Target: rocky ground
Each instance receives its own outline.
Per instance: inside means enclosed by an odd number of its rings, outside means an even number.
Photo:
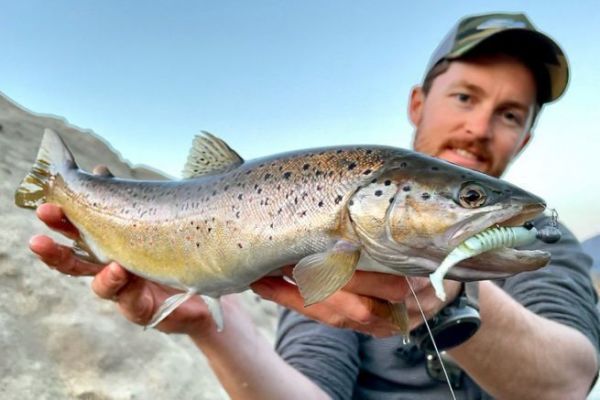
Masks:
[[[13,203],[14,190],[31,166],[44,128],[50,128],[60,133],[70,146],[82,168],[90,170],[96,164],[107,164],[116,176],[136,178],[159,178],[161,174],[148,168],[133,168],[120,158],[119,154],[91,131],[83,131],[58,118],[29,113],[0,94],[0,399],[223,399],[227,398],[203,357],[185,337],[148,331],[128,322],[117,313],[113,303],[97,299],[89,289],[90,280],[64,276],[46,267],[28,250],[27,241],[35,233],[49,232],[35,217],[33,211],[17,208]],[[275,317],[275,307],[248,293],[244,293],[245,304],[266,336],[272,341]]]

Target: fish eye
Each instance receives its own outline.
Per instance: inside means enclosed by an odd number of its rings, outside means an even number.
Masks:
[[[459,193],[458,198],[459,202],[462,207],[469,208],[475,208],[480,207],[485,204],[487,199],[487,195],[485,191],[481,186],[476,184],[470,183],[462,187]]]

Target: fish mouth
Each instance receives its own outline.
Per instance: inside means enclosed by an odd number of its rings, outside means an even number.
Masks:
[[[463,280],[493,279],[509,276],[519,272],[536,269],[546,265],[550,257],[549,252],[538,250],[519,250],[511,248],[498,248],[462,261],[452,268],[447,275],[448,278]],[[469,238],[491,227],[498,226],[512,227],[521,226],[543,212],[546,204],[540,203],[535,204],[498,206],[489,208],[451,227],[444,236],[445,244],[451,250]]]

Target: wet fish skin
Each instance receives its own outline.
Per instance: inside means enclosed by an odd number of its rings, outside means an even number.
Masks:
[[[494,224],[511,219],[518,223],[540,212],[546,207],[541,199],[503,181],[407,150],[380,146],[350,146],[297,151],[245,162],[223,142],[211,135],[199,136],[186,165],[186,179],[174,181],[139,181],[119,179],[106,174],[98,176],[79,170],[72,155],[57,134],[46,130],[35,166],[16,192],[15,201],[18,206],[34,208],[43,201],[59,204],[69,219],[80,231],[84,246],[101,262],[116,261],[135,274],[190,292],[214,297],[244,290],[252,282],[284,265],[298,263],[294,273],[303,295],[313,302],[321,300],[345,284],[356,268],[406,275],[426,275],[432,272],[456,243]],[[488,253],[485,266],[471,259],[459,264],[449,274],[450,278],[465,280],[496,278],[544,266],[550,255],[540,252],[509,252]],[[479,207],[464,207],[458,199],[465,185],[476,185],[486,194],[486,203]]]

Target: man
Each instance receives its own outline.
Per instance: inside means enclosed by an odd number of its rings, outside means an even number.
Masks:
[[[157,327],[163,331],[188,334],[210,361],[212,368],[231,397],[240,399],[345,398],[393,399],[412,398],[449,398],[448,387],[437,378],[422,351],[413,344],[404,344],[401,337],[375,338],[390,331],[390,322],[380,310],[385,301],[406,301],[412,329],[423,322],[405,278],[358,271],[346,287],[323,302],[305,309],[296,287],[279,278],[264,278],[252,286],[262,296],[288,307],[281,318],[276,353],[260,336],[234,296],[225,296],[223,303],[226,330],[218,334],[206,307],[199,298],[186,302]],[[499,177],[530,140],[533,123],[543,104],[559,97],[567,86],[568,68],[562,51],[550,38],[536,31],[524,15],[493,14],[464,19],[453,29],[433,55],[423,85],[412,90],[408,114],[415,127],[414,149]],[[458,397],[473,399],[488,396],[513,399],[584,399],[598,370],[599,321],[595,305],[596,298],[588,275],[590,263],[573,236],[565,229],[562,241],[548,249],[554,254],[550,265],[539,271],[524,273],[500,282],[479,282],[480,329],[470,338],[447,352],[467,375],[453,380]],[[129,274],[114,262],[105,267],[78,260],[70,249],[56,244],[46,236],[33,237],[29,246],[49,265],[71,275],[95,275],[92,288],[100,297],[117,301],[121,312],[133,322],[144,324],[168,295],[169,289]],[[446,280],[447,302],[438,301],[427,279],[412,279],[412,285],[428,318],[445,308],[460,293],[461,285]],[[37,215],[51,227],[73,238],[79,234],[56,206],[46,205],[40,207]]]

